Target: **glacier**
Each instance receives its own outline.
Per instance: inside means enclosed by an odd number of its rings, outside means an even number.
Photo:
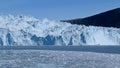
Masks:
[[[41,46],[45,45],[66,46],[72,46],[89,45],[120,45],[120,30],[119,28],[107,27],[100,27],[92,26],[78,25],[74,25],[66,22],[62,22],[54,20],[44,19],[41,20],[33,17],[32,16],[18,15],[0,15],[0,46]]]

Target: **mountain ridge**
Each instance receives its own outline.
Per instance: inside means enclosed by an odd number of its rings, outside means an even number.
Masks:
[[[115,8],[117,9],[111,9],[113,10],[106,11],[102,13],[87,17],[80,19],[82,18],[78,19],[80,18],[77,19],[67,20],[61,20],[61,22],[67,22],[72,24],[83,25],[90,26],[88,25],[96,26],[109,27],[113,27],[120,28],[120,8]]]

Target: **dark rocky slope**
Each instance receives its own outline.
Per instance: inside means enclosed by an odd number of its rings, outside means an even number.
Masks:
[[[84,18],[80,19],[82,18],[78,19],[66,20],[60,20],[63,22],[68,22],[74,24],[83,25],[90,26],[88,25],[97,26],[110,27],[115,27],[120,28],[120,8],[116,8],[118,9],[115,9],[108,11],[95,15],[88,17]]]

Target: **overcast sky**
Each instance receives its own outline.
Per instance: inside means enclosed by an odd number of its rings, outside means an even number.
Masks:
[[[112,9],[119,7],[120,7],[120,0],[0,0],[0,14],[22,14],[29,15],[39,18],[46,18],[58,20],[65,19],[77,18],[81,18],[89,16],[96,14]]]

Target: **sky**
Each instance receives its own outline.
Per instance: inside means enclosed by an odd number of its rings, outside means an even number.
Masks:
[[[107,11],[113,9],[120,7],[120,0],[0,0],[0,15],[14,14],[14,15],[18,14],[19,15],[27,15],[32,16],[38,18],[43,18],[41,19],[45,18],[57,20],[73,19],[76,18],[82,18],[90,16],[96,14]]]

